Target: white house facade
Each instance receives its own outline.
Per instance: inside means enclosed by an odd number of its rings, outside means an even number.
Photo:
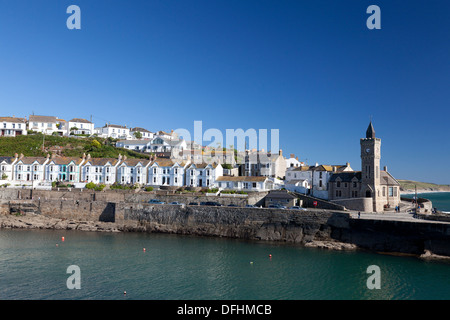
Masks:
[[[83,134],[90,135],[94,134],[94,123],[91,122],[87,120],[79,118],[75,118],[68,121],[68,134]]]
[[[185,173],[188,162],[182,162],[174,161],[170,159],[164,159],[160,158],[153,161],[149,167],[148,172],[148,184],[156,186],[178,186],[180,187],[185,185]]]
[[[7,117],[0,117],[0,137],[15,137],[21,135],[27,135],[27,122],[25,118]]]
[[[94,131],[98,136],[107,138],[110,137],[116,139],[129,139],[130,137],[130,129],[125,126],[110,124],[106,124],[106,125],[100,128],[95,128]]]
[[[45,158],[46,157],[24,157],[21,155],[18,160],[14,163],[13,168],[13,180],[19,182],[26,182],[30,181],[42,182],[45,180],[45,166],[49,161],[49,157]]]
[[[216,182],[217,178],[223,175],[223,169],[221,164],[214,164],[202,163],[198,164],[192,163],[186,168],[186,186],[197,187],[212,187],[216,186]]]
[[[54,116],[48,116],[30,115],[28,121],[28,130],[32,130],[38,132],[49,135],[55,133],[62,136],[67,134],[67,127],[66,129],[67,122]]]
[[[13,168],[16,161],[18,160],[16,154],[16,157],[0,157],[0,180],[8,181],[12,181],[14,179],[13,172],[14,172]]]
[[[270,190],[274,188],[274,184],[272,179],[268,177],[260,176],[222,176],[217,178],[217,184],[220,189],[228,189],[244,191],[265,191]]]
[[[82,164],[80,182],[85,182],[87,183],[92,182],[98,184],[100,183],[105,184],[112,184],[116,182],[116,169],[121,161],[120,156],[118,159],[112,158],[92,158],[88,155],[85,162]]]
[[[84,161],[85,160],[81,158],[55,157],[49,160],[45,167],[45,180],[50,182],[57,181],[72,183],[77,183],[80,181],[81,167]]]
[[[124,158],[121,162],[117,167],[117,182],[120,184],[139,184],[143,185],[147,184],[147,176],[148,168],[151,162],[150,160],[140,159],[128,159]]]

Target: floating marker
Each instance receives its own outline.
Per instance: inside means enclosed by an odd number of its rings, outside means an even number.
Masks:
[[[146,250],[144,247],[143,249],[144,253]]]
[[[65,239],[63,236],[61,239],[64,243]]]
[[[273,255],[269,254],[269,258],[272,258],[272,256]]]
[[[250,264],[253,265],[253,262],[251,260]]]

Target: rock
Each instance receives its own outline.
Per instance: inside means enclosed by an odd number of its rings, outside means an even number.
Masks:
[[[309,241],[311,242],[307,242],[303,245],[306,247],[310,247],[326,249],[342,251],[343,250],[356,250],[357,246],[353,244],[340,242],[328,241]]]

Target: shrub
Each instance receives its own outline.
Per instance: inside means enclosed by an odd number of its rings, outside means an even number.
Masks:
[[[145,191],[153,191],[153,187],[149,186],[147,187],[145,187]]]
[[[92,182],[88,182],[90,183],[87,183],[85,187],[88,189],[93,189],[97,186]]]
[[[101,191],[105,188],[105,184],[98,184],[100,185],[96,185],[94,188],[95,191]]]

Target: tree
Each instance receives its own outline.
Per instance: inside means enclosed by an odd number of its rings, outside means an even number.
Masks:
[[[136,139],[142,139],[142,133],[138,131],[137,131],[133,133],[135,134],[134,135]]]
[[[91,146],[98,149],[99,147],[100,149],[102,145],[101,144],[98,140],[94,139],[91,143]]]

